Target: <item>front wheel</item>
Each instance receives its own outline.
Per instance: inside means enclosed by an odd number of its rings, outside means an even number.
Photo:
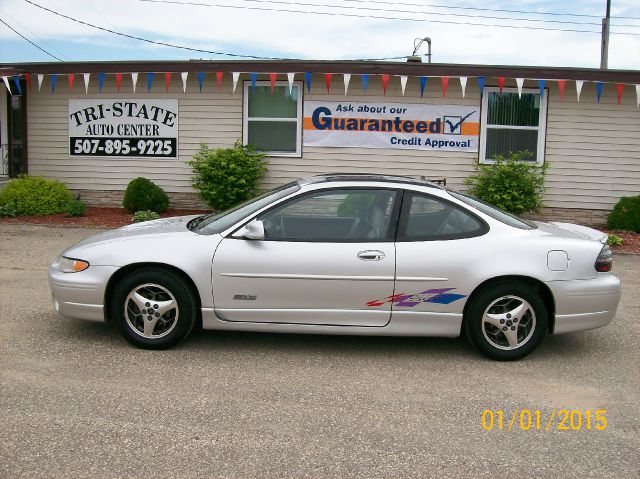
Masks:
[[[117,326],[127,341],[139,347],[147,349],[167,349],[188,336],[196,323],[197,301],[191,288],[183,279],[172,271],[156,268],[146,268],[131,273],[118,283],[113,293],[111,308]]]
[[[468,339],[479,351],[489,358],[497,360],[515,360],[523,358],[532,352],[542,341],[547,331],[548,313],[544,303],[538,294],[533,289],[522,283],[513,282],[496,284],[485,289],[472,299],[465,320],[465,328]]]

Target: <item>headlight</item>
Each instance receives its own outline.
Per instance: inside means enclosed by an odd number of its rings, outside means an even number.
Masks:
[[[59,271],[66,273],[71,273],[83,271],[89,267],[89,263],[86,261],[62,256],[58,258],[58,267]]]

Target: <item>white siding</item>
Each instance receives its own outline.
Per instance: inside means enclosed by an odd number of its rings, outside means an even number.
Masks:
[[[199,94],[196,75],[190,74],[187,93],[183,94],[180,74],[174,74],[170,92],[165,94],[163,75],[156,75],[152,92],[146,93],[146,77],[141,73],[136,96],[132,95],[129,75],[124,75],[121,93],[117,93],[112,76],[107,76],[102,94],[97,91],[97,75],[93,76],[88,97],[123,98],[177,98],[179,102],[179,158],[175,160],[81,158],[68,156],[68,88],[64,76],[59,78],[55,95],[51,95],[47,78],[41,92],[30,94],[28,104],[29,173],[62,179],[73,189],[122,190],[133,177],[144,176],[155,181],[169,192],[190,192],[191,169],[184,164],[197,150],[201,142],[214,146],[229,146],[242,135],[242,79],[233,95],[230,74],[225,74],[221,93],[217,92],[214,75],[208,73],[203,94]],[[622,105],[617,106],[614,86],[606,85],[600,104],[595,102],[595,85],[586,82],[579,104],[575,98],[575,82],[568,82],[564,101],[560,101],[555,81],[550,83],[546,146],[546,160],[551,164],[547,180],[546,205],[552,207],[610,209],[620,196],[640,194],[640,110],[635,105],[635,91],[627,86]],[[448,185],[460,189],[477,159],[477,153],[379,149],[303,147],[303,158],[269,157],[269,170],[263,184],[265,188],[303,176],[332,171],[385,173],[447,178]],[[418,78],[409,78],[405,97],[401,96],[399,77],[391,77],[387,95],[383,96],[379,77],[371,75],[367,95],[363,94],[360,77],[352,76],[349,95],[345,98],[341,74],[334,77],[331,94],[326,93],[322,75],[314,75],[311,94],[305,90],[305,100],[359,101],[413,103],[481,105],[476,79],[470,78],[464,100],[457,78],[451,78],[446,99],[442,97],[440,79],[429,79],[424,98],[420,99]],[[80,75],[75,81],[73,98],[86,98]],[[537,87],[534,82],[524,86]]]

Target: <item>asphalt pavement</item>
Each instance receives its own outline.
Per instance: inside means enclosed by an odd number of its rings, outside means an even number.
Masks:
[[[640,256],[616,255],[614,270],[623,280],[623,297],[617,316],[607,328],[547,338],[540,349],[523,361],[500,364],[483,358],[461,339],[315,336],[202,331],[168,352],[142,351],[127,344],[110,325],[60,319],[53,313],[47,281],[47,265],[64,247],[100,230],[0,224],[0,478],[168,478],[330,478],[461,478],[640,478]],[[487,432],[481,423],[484,410],[493,410],[493,429]],[[563,409],[581,411],[563,424],[569,430],[559,430]],[[606,428],[592,416],[603,408]],[[503,423],[500,431],[498,410],[503,410]],[[485,414],[485,428],[489,428],[490,413]]]

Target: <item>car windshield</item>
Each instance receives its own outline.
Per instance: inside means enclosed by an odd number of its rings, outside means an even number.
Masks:
[[[210,235],[222,232],[244,218],[251,215],[265,206],[274,201],[284,197],[300,189],[298,182],[291,182],[269,191],[220,213],[216,213],[198,218],[191,228],[195,233],[206,235]]]
[[[522,229],[536,229],[537,227],[533,222],[520,218],[512,214],[499,209],[477,198],[471,196],[447,189],[447,190],[451,195],[483,213],[501,222],[510,226]]]

